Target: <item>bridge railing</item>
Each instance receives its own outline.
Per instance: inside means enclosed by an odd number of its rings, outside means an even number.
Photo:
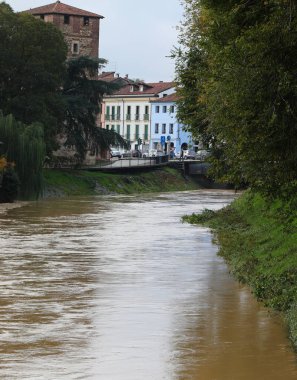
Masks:
[[[152,157],[140,158],[136,157],[126,158],[113,158],[109,160],[99,161],[97,162],[95,166],[101,168],[123,168],[136,167],[155,166],[160,164],[167,163],[169,159],[168,155],[164,156]]]

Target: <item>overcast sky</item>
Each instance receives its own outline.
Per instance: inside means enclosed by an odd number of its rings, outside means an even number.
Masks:
[[[174,62],[168,56],[173,46],[177,46],[177,37],[178,33],[176,29],[182,19],[183,8],[179,0],[62,0],[63,3],[99,14],[105,17],[101,21],[100,44],[99,56],[106,59],[110,62],[106,67],[106,71],[115,71],[122,76],[128,74],[130,78],[137,78],[145,80],[146,82],[169,81],[174,79]],[[52,3],[55,0],[5,0],[15,11],[19,11]]]

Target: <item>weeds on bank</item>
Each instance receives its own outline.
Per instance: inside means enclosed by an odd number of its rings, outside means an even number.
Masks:
[[[276,310],[284,312],[290,329],[290,336],[293,343],[297,348],[297,212],[288,205],[279,201],[269,202],[257,194],[247,193],[231,205],[216,212],[205,210],[199,215],[194,214],[183,218],[184,222],[206,225],[214,230],[220,248],[219,255],[223,257],[229,265],[230,271],[239,281],[248,284],[257,298],[266,305]]]

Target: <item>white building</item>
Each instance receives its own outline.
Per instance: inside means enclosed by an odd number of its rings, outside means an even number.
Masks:
[[[143,151],[148,150],[151,137],[151,110],[152,100],[159,99],[174,93],[174,82],[169,82],[147,83],[129,80],[129,83],[124,84],[119,90],[110,95],[105,96],[102,105],[102,110],[101,127],[108,129],[113,129],[130,142],[132,150],[140,147]],[[123,79],[127,80],[127,77]]]

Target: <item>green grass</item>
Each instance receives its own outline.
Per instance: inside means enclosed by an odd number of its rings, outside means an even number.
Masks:
[[[114,193],[123,194],[127,194],[151,192],[159,192],[174,191],[191,190],[199,188],[197,184],[192,179],[185,180],[178,170],[170,168],[165,168],[146,172],[135,173],[115,174],[74,170],[64,170],[48,169],[44,170],[44,177],[45,187],[44,196],[61,196],[107,194]]]
[[[240,281],[249,285],[257,298],[271,308],[283,312],[288,322],[290,337],[297,350],[297,212],[296,208],[292,208],[292,204],[296,204],[294,200],[287,202],[265,200],[260,195],[247,192],[231,205],[217,212],[206,210],[200,215],[185,216],[183,220],[187,222],[208,225],[215,231],[217,240],[220,246],[220,255],[225,258],[233,275]]]

